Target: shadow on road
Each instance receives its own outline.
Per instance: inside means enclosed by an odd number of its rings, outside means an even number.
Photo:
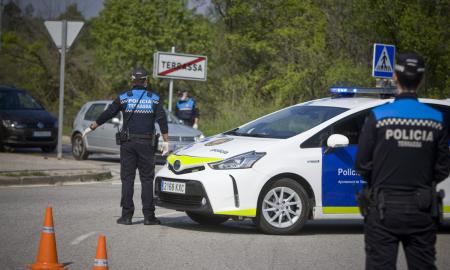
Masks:
[[[176,229],[205,232],[216,233],[239,234],[259,234],[259,232],[254,224],[250,221],[236,221],[230,220],[226,222],[221,225],[202,225],[192,221],[189,217],[185,216],[179,217],[160,217],[162,224],[161,226],[164,226]]]
[[[198,224],[194,222],[187,216],[182,216],[180,217],[161,217],[162,226],[169,227],[175,229],[194,231],[199,231],[207,233],[245,234],[262,234],[253,223],[251,220],[237,221],[230,220],[220,225],[215,226]],[[364,230],[363,222],[358,220],[318,220],[309,222],[295,235],[299,236],[304,235],[342,235],[363,234],[363,228]],[[449,222],[442,225],[438,231],[438,234],[450,234],[450,222]]]

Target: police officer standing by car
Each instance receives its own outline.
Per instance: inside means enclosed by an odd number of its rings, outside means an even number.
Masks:
[[[436,241],[438,196],[434,186],[449,176],[449,152],[447,138],[447,127],[440,112],[418,101],[416,92],[424,80],[425,65],[422,57],[414,53],[398,54],[396,61],[394,79],[397,85],[395,101],[375,108],[366,120],[361,132],[355,166],[360,175],[368,182],[368,191],[364,192],[368,207],[361,210],[365,216],[365,231],[366,269],[395,269],[399,242],[403,245],[409,269],[435,269],[435,245]]]
[[[141,194],[144,221],[144,225],[151,225],[160,224],[160,222],[155,216],[155,208],[153,200],[154,160],[154,152],[157,145],[157,138],[155,135],[155,121],[157,121],[163,137],[163,155],[167,155],[169,151],[168,134],[168,127],[166,115],[158,95],[150,91],[147,91],[148,75],[146,70],[142,68],[136,68],[132,74],[132,88],[118,96],[108,108],[87,128],[83,134],[84,136],[112,118],[122,111],[123,115],[123,126],[116,136],[117,143],[120,144],[120,157],[122,189],[121,201],[122,213],[116,223],[127,225],[131,225],[134,212],[133,194],[134,192],[134,182],[137,168],[139,171],[142,189]]]
[[[192,127],[196,129],[198,129],[199,112],[197,106],[196,101],[190,96],[188,91],[187,90],[183,90],[178,93],[178,101],[176,104],[175,113],[178,118],[182,120],[184,124]]]

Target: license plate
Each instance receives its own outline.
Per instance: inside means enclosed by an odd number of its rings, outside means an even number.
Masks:
[[[51,137],[51,131],[34,131],[33,133],[33,137]]]
[[[161,181],[161,191],[164,192],[169,192],[174,193],[185,194],[186,185],[185,183],[166,181]]]

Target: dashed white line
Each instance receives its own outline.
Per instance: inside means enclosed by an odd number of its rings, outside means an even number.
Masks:
[[[80,236],[74,239],[70,244],[73,245],[77,245],[86,239],[95,234],[96,234],[96,231],[92,231],[92,232],[87,233]]]

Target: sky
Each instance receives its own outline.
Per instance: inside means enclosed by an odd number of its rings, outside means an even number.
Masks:
[[[81,11],[87,20],[98,15],[98,13],[102,10],[103,6],[103,0],[3,0],[5,4],[11,1],[15,3],[20,7],[24,9],[27,5],[32,4],[35,10],[35,16],[43,17],[47,19],[53,19],[66,10],[67,7],[75,3],[80,11]]]
[[[5,4],[11,1],[16,3],[20,7],[24,9],[27,5],[32,4],[35,10],[35,16],[42,17],[46,19],[53,19],[66,10],[67,7],[75,3],[80,11],[85,17],[87,19],[97,16],[99,12],[103,9],[103,0],[0,0]],[[198,6],[197,13],[205,13],[211,0],[197,1],[199,0],[189,0],[188,5],[190,7]]]

